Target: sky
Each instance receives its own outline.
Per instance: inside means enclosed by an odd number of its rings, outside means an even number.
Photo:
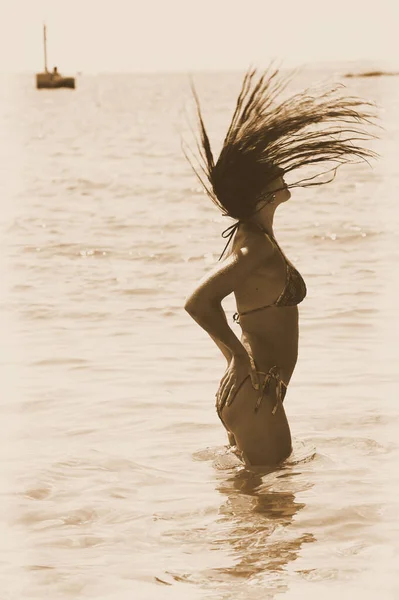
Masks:
[[[399,0],[331,0],[167,0],[11,0],[0,0],[0,72],[37,72],[43,69],[42,25],[47,22],[49,67],[56,64],[62,73],[93,72],[148,72],[246,69],[250,63],[265,66],[273,58],[281,59],[288,66],[334,61],[370,60],[399,70],[398,46]]]

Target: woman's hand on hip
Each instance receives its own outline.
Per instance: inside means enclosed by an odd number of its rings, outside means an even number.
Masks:
[[[248,354],[247,353],[233,356],[230,361],[223,377],[220,382],[219,388],[216,394],[216,407],[219,414],[227,403],[228,406],[233,400],[236,393],[246,379],[250,377],[254,389],[259,389],[259,384],[258,375],[254,366]]]

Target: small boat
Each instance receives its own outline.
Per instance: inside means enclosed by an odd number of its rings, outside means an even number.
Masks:
[[[58,71],[57,67],[54,67],[53,71],[49,72],[47,65],[47,44],[46,25],[44,25],[43,28],[44,56],[44,72],[36,74],[36,85],[37,89],[48,88],[46,89],[61,88],[68,88],[75,89],[75,78],[71,77],[65,77],[61,75]]]

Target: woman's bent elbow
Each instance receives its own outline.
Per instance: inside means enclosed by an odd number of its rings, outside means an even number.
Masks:
[[[200,317],[209,314],[211,311],[212,313],[213,305],[211,302],[200,302],[197,300],[192,299],[194,298],[189,297],[184,304],[184,308],[188,314],[193,317]]]
[[[198,313],[198,305],[194,302],[193,302],[192,298],[189,297],[185,302],[184,304],[184,308],[187,313],[192,316],[197,313]]]

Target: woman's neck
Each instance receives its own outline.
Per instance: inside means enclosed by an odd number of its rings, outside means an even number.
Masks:
[[[253,221],[259,227],[266,233],[274,237],[273,226],[274,215],[275,209],[274,207],[267,208],[270,210],[264,209],[260,212],[262,213],[254,216]]]

